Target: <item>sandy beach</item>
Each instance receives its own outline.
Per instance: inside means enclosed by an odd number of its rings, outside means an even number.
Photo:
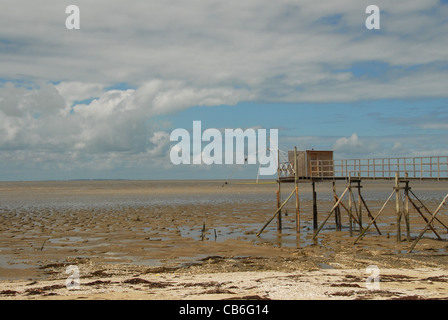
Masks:
[[[317,241],[313,242],[310,185],[301,185],[301,230],[298,236],[294,228],[295,219],[294,202],[283,209],[283,232],[278,234],[275,219],[259,238],[255,235],[276,210],[276,184],[251,184],[246,181],[235,181],[225,184],[221,181],[69,181],[65,182],[4,182],[0,184],[0,299],[226,299],[327,299],[448,299],[447,230],[440,224],[433,224],[443,241],[439,240],[429,230],[412,253],[408,253],[411,242],[406,239],[403,226],[403,242],[396,243],[396,228],[395,203],[391,202],[378,221],[381,236],[372,227],[357,245],[352,245],[360,231],[355,229],[353,238],[349,234],[347,216],[343,214],[343,230],[336,233],[333,217],[320,233]],[[448,190],[446,182],[414,182],[413,190],[431,210],[435,209]],[[392,190],[393,182],[371,182],[364,185],[363,194],[372,212],[378,212]],[[331,184],[318,184],[319,222],[325,218],[332,206]],[[66,286],[68,266],[75,266],[79,271],[79,288],[74,289]],[[426,223],[416,212],[411,211],[411,235],[414,239]],[[379,271],[379,288],[371,288],[366,281],[372,275],[365,269],[375,265]],[[448,225],[445,206],[438,218]],[[343,189],[343,182],[337,186],[340,193]],[[369,220],[366,215],[363,220],[366,226]],[[282,198],[289,193],[286,186]]]

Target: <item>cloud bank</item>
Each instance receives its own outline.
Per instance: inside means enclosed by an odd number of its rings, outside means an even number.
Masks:
[[[173,114],[193,106],[235,105],[241,102],[339,102],[354,103],[361,100],[446,98],[448,83],[448,5],[438,0],[376,1],[381,10],[381,30],[366,30],[365,25],[367,1],[348,0],[328,1],[257,0],[237,1],[200,0],[104,1],[77,0],[81,13],[81,30],[65,29],[65,8],[71,3],[59,1],[4,0],[0,17],[0,161],[11,164],[19,173],[22,168],[16,163],[54,170],[113,169],[136,166],[149,161],[165,166],[168,147],[167,128],[157,121],[157,116]],[[335,142],[335,148],[343,152],[351,145],[359,143],[359,137],[355,135]],[[428,123],[428,128],[446,129],[445,123]]]

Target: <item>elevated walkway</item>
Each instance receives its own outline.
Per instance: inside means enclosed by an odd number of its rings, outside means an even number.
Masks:
[[[347,180],[351,177],[366,180],[394,180],[397,172],[400,177],[406,177],[411,180],[448,180],[448,156],[429,156],[427,157],[410,157],[388,158],[358,159],[324,160],[310,160],[307,164],[306,170],[302,170],[299,165],[298,172],[302,173],[306,172],[305,176],[298,174],[296,182],[322,181]],[[278,176],[279,182],[295,182],[295,167],[294,162],[279,162],[278,171]]]

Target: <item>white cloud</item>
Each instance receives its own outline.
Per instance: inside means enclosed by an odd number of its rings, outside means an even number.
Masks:
[[[353,133],[350,137],[342,137],[336,140],[333,146],[333,149],[337,155],[338,158],[362,158],[366,157],[371,158],[383,156],[381,155],[388,152],[385,150],[390,148],[385,146],[380,138],[359,138],[357,134]]]
[[[96,98],[102,94],[104,89],[103,85],[95,83],[87,83],[76,81],[72,81],[68,82],[62,82],[54,86],[59,93],[65,100],[70,107],[75,101],[80,101],[92,98]]]
[[[232,104],[236,102],[235,98],[245,94],[229,88],[221,88],[197,90],[179,81],[154,81],[143,84],[139,89],[113,90],[106,90],[95,84],[66,83],[62,82],[56,85],[46,84],[30,89],[16,87],[8,82],[4,88],[0,88],[0,149],[2,153],[1,159],[7,157],[9,162],[22,161],[25,153],[34,163],[40,163],[47,168],[51,167],[51,163],[58,168],[62,166],[76,169],[78,165],[68,165],[67,162],[79,163],[78,166],[95,164],[94,168],[98,170],[106,170],[132,163],[140,165],[145,162],[166,166],[168,152],[170,144],[168,132],[160,131],[159,127],[151,125],[150,121],[154,116],[181,110],[194,105],[203,106],[212,106],[218,104]],[[73,105],[73,102],[94,97],[98,97],[83,104]],[[73,92],[68,88],[74,88]]]
[[[448,75],[446,71],[448,46],[448,7],[435,0],[376,1],[382,12],[381,31],[369,32],[364,28],[366,1],[350,0],[325,1],[257,0],[236,1],[200,0],[149,1],[87,0],[76,1],[81,11],[81,30],[66,30],[65,25],[65,7],[69,4],[63,2],[20,0],[4,0],[0,12],[0,85],[7,80],[26,83],[21,87],[6,83],[0,90],[0,148],[3,158],[10,162],[32,159],[72,167],[90,162],[98,168],[112,169],[128,163],[140,163],[150,157],[161,157],[167,149],[166,135],[147,121],[157,115],[174,113],[192,106],[234,105],[241,101],[283,102],[350,102],[362,100],[447,97]],[[379,142],[354,136],[320,142],[348,155],[358,151],[369,153],[380,152]],[[374,61],[385,65],[385,74],[377,76],[359,76],[353,66]],[[421,128],[432,129],[448,129],[444,123],[426,123]],[[106,90],[119,83],[124,83],[135,89]],[[305,147],[317,140],[302,138],[298,139]]]
[[[338,152],[350,152],[354,153],[354,151],[363,147],[363,145],[360,141],[357,134],[353,133],[351,137],[347,138],[345,137],[339,138],[336,142],[334,146],[334,150]]]
[[[358,99],[445,96],[448,79],[446,71],[428,67],[439,62],[446,65],[448,46],[447,21],[448,7],[435,0],[425,1],[380,1],[376,3],[383,13],[380,32],[372,32],[364,29],[365,9],[369,2],[353,0],[323,1],[265,1],[255,0],[222,2],[217,0],[173,1],[169,4],[162,0],[148,2],[134,1],[93,1],[80,0],[77,4],[81,10],[81,30],[65,30],[65,3],[6,0],[0,15],[3,49],[0,54],[0,77],[15,79],[25,77],[47,81],[64,81],[58,88],[67,101],[97,96],[98,90],[111,84],[126,82],[137,88],[156,79],[167,81],[181,81],[194,91],[179,92],[179,99],[203,96],[204,104],[220,103],[223,88],[248,88],[251,98],[282,101],[353,101]],[[389,72],[384,77],[360,79],[354,76],[351,67],[354,63],[378,61],[391,66],[405,67],[420,66],[419,71],[402,73]],[[159,96],[160,106],[164,107],[163,96]],[[216,99],[214,90],[220,90]],[[28,8],[16,11],[17,7]]]
[[[145,106],[151,109],[152,114],[164,114],[179,111],[194,106],[216,106],[224,104],[229,105],[233,105],[243,100],[249,100],[251,97],[247,90],[241,89],[235,89],[228,87],[204,88],[197,88],[187,85],[180,81],[162,81],[158,80],[148,82],[139,87],[133,99],[133,104],[141,107]]]
[[[148,152],[151,156],[156,157],[164,157],[167,153],[170,147],[170,136],[168,132],[161,131],[158,131],[154,132],[152,137],[149,139],[149,143],[150,147],[148,150]]]
[[[421,128],[425,129],[442,130],[448,130],[448,123],[441,123],[435,122],[433,123],[424,123],[419,125]]]

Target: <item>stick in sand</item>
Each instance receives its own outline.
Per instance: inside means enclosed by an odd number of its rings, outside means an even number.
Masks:
[[[40,251],[42,251],[47,240],[48,240],[50,239],[45,239],[40,249]]]

